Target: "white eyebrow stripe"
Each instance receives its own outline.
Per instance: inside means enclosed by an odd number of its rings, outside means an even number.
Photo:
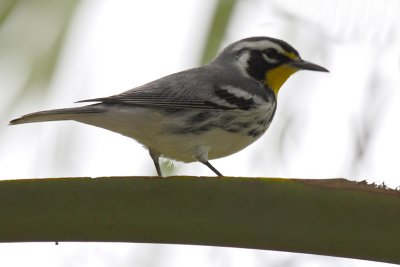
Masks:
[[[235,50],[233,51],[238,51],[244,49],[244,48],[260,50],[260,51],[264,50],[268,48],[272,48],[276,49],[279,53],[284,53],[285,51],[280,45],[274,42],[267,40],[260,40],[262,41],[244,42],[240,43],[236,45],[233,49]]]

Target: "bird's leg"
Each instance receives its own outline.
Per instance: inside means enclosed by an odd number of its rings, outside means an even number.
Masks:
[[[208,167],[216,174],[218,175],[216,176],[224,176],[215,168],[207,161],[204,162],[201,162],[204,164]]]
[[[154,151],[149,149],[149,152],[155,166],[158,176],[162,177],[162,175],[160,167],[159,160],[160,154]]]

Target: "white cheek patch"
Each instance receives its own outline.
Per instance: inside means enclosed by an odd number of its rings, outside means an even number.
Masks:
[[[249,77],[249,75],[247,71],[248,67],[248,62],[250,58],[250,52],[248,51],[244,51],[244,52],[240,54],[240,55],[237,59],[235,63],[239,69],[242,74],[247,77]]]

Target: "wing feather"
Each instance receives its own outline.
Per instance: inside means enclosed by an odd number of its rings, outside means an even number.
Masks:
[[[199,68],[194,71],[186,71],[170,75],[144,85],[113,96],[102,98],[97,98],[78,101],[77,103],[86,102],[99,102],[107,104],[115,104],[141,106],[160,108],[192,109],[213,110],[242,109],[247,109],[251,108],[254,102],[247,99],[241,98],[231,94],[222,89],[218,84],[209,79],[209,72],[204,75],[203,69]]]

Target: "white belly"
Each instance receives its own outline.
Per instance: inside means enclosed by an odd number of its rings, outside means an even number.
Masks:
[[[174,113],[167,113],[140,107],[133,107],[131,108],[115,109],[102,113],[91,114],[82,118],[76,119],[78,121],[110,130],[132,138],[136,140],[140,143],[166,157],[186,162],[198,161],[200,159],[208,160],[227,156],[237,152],[248,146],[260,137],[266,130],[271,122],[275,107],[268,107],[255,109],[251,111],[236,110],[234,111],[211,111],[209,118],[195,122],[190,120],[197,112],[208,112],[206,111],[186,111]]]

